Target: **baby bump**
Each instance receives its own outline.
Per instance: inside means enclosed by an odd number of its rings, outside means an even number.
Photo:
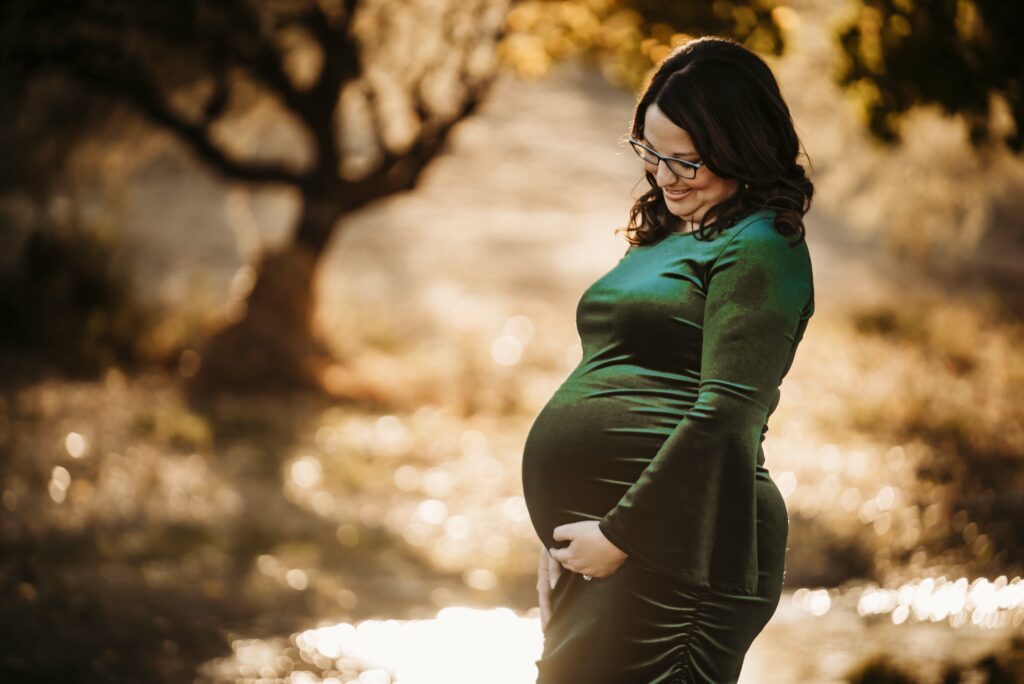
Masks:
[[[538,536],[548,547],[565,545],[550,538],[553,528],[564,523],[599,519],[615,506],[649,463],[684,414],[680,408],[661,409],[662,416],[637,411],[638,401],[627,396],[591,396],[583,398],[569,388],[562,388],[538,414],[527,436],[523,451],[522,476],[525,501]]]

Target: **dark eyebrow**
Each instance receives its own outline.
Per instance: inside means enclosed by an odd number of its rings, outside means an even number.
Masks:
[[[696,150],[692,152],[671,153],[666,156],[679,157],[700,156]],[[641,135],[640,139],[642,142],[656,151],[657,151],[647,138]]]

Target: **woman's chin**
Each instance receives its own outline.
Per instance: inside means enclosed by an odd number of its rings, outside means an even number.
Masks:
[[[667,203],[667,208],[670,213],[678,218],[688,221],[695,221],[699,220],[699,217],[695,216],[695,211],[692,207],[678,206],[674,206],[670,203]]]

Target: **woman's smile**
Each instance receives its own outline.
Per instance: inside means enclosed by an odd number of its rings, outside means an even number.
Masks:
[[[666,200],[679,202],[689,196],[692,192],[694,188],[689,188],[678,190],[671,190],[664,187],[663,191]]]

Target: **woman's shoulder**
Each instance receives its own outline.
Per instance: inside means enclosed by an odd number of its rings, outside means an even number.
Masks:
[[[719,253],[720,257],[729,254],[737,254],[741,252],[755,252],[766,257],[776,255],[784,259],[792,259],[796,254],[798,259],[810,259],[805,237],[799,233],[788,235],[779,231],[775,223],[776,212],[772,210],[758,210],[739,220],[729,229],[725,231],[727,238]]]
[[[802,235],[786,235],[775,228],[775,211],[763,210],[752,213],[725,232],[731,233],[726,243],[719,249],[711,267],[712,275],[737,265],[744,270],[752,269],[782,272],[789,277],[802,277],[810,282],[812,269],[809,251]]]
[[[745,242],[772,242],[794,246],[804,242],[803,235],[786,235],[777,229],[775,221],[777,213],[770,209],[762,209],[753,212],[738,221],[729,229],[724,232],[732,234],[730,241],[737,240]]]

